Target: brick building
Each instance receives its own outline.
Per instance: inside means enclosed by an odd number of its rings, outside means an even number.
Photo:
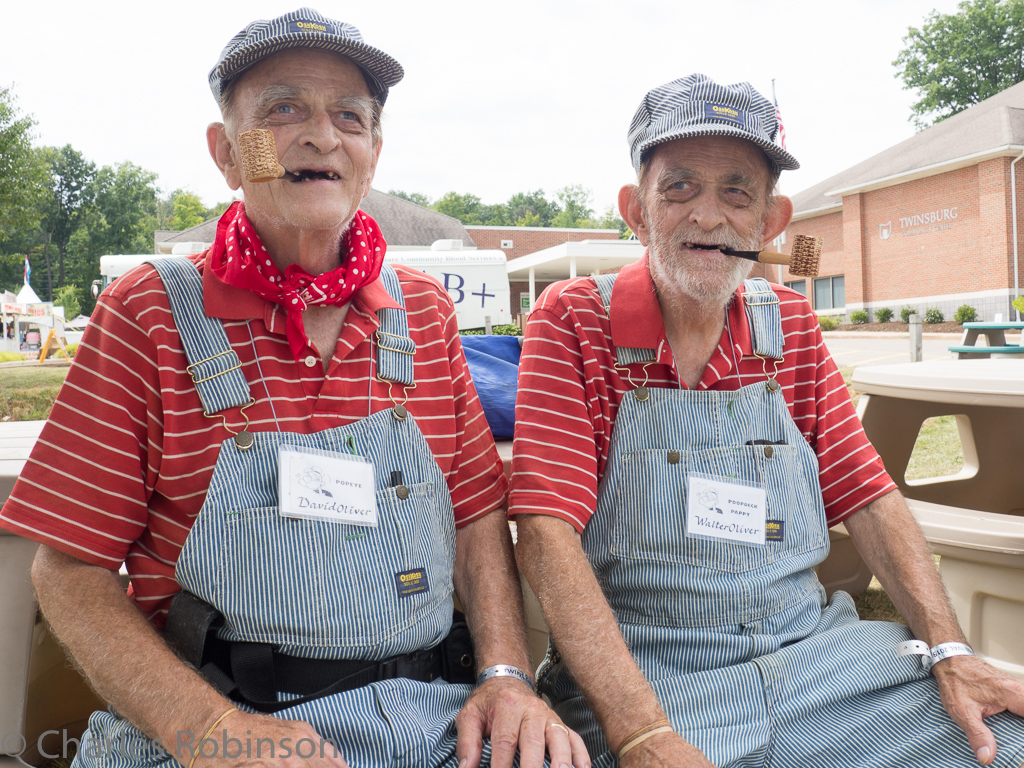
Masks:
[[[567,242],[601,239],[618,239],[619,233],[617,229],[592,229],[537,227],[499,227],[475,225],[467,225],[465,227],[477,248],[484,250],[501,250],[505,252],[507,259],[511,260]]]
[[[565,243],[595,240],[616,240],[620,237],[617,229],[597,229],[530,227],[498,227],[478,225],[467,225],[466,229],[479,250],[502,250],[509,261],[552,248]],[[528,281],[516,280],[510,275],[510,287],[513,317],[517,316],[523,308],[518,297],[529,296],[530,286]],[[548,277],[541,283],[534,283],[535,296],[552,282],[570,277],[570,273],[567,267],[564,274],[553,277]]]
[[[781,250],[790,251],[794,234],[818,235],[825,240],[819,279],[793,278],[786,270],[774,267],[758,268],[774,281],[784,282],[808,295],[818,314],[846,315],[855,310],[873,311],[888,306],[897,317],[902,307],[913,307],[920,313],[935,306],[950,320],[959,306],[966,304],[976,308],[979,319],[990,320],[997,314],[1011,318],[1011,299],[1021,294],[1024,247],[1024,164],[1017,164],[1024,155],[1024,83],[1020,83],[793,197],[795,213]]]

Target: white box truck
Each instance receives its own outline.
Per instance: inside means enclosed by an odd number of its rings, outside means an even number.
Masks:
[[[438,240],[428,249],[391,249],[385,259],[388,263],[404,265],[422,271],[438,280],[453,299],[459,330],[513,323],[510,311],[510,293],[505,254],[499,250],[461,250],[462,241]],[[97,296],[108,285],[126,272],[148,260],[180,254],[105,255],[100,258],[101,279],[93,282],[93,295]],[[203,250],[203,243],[188,243],[182,253],[195,253]]]
[[[389,250],[385,262],[408,266],[422,271],[438,280],[448,293],[453,302],[459,329],[464,330],[511,323],[510,293],[505,254],[499,250],[466,250],[452,249],[452,242],[461,245],[461,241],[440,240],[434,243],[430,250]]]

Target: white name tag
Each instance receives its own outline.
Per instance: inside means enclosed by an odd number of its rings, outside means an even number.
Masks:
[[[765,545],[766,525],[766,493],[762,487],[692,474],[688,479],[688,492],[686,502],[686,536],[722,539],[748,545],[761,546]]]
[[[279,512],[284,517],[310,519],[355,525],[376,527],[378,523],[373,465],[362,457],[291,446],[280,445],[278,453],[279,465]]]

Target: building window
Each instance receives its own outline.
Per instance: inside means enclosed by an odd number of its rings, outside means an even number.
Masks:
[[[835,276],[833,277],[819,278],[814,280],[814,309],[819,310],[841,308],[845,306],[845,283],[844,276]]]
[[[806,280],[801,280],[799,281],[793,281],[784,283],[786,287],[797,292],[806,297],[807,293]]]
[[[513,240],[501,240],[500,249],[514,249]]]

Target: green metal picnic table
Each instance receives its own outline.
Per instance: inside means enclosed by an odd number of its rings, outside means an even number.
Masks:
[[[1018,344],[1009,344],[1006,339],[1006,331],[1024,331],[1024,322],[1004,322],[967,322],[963,324],[964,332],[959,345],[950,346],[949,350],[959,359],[985,358],[996,354],[1001,355],[1011,355],[1024,354],[1024,348],[1018,340]],[[979,344],[980,339],[984,339],[984,344]]]

